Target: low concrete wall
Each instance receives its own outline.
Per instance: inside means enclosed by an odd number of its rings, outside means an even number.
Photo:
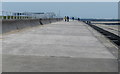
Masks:
[[[60,21],[64,19],[61,18],[54,18],[50,19],[27,19],[13,20],[2,20],[2,32],[0,32],[0,33],[4,33],[16,30],[20,30],[24,28],[37,26],[40,25],[48,24],[54,22]]]
[[[2,33],[5,33],[13,30],[17,30],[17,24],[16,26],[17,22],[14,20],[2,20]]]
[[[43,24],[47,24],[51,23],[50,20],[51,19],[40,19],[41,23]]]

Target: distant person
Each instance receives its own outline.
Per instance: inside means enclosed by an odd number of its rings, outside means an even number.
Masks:
[[[69,17],[67,15],[67,22],[69,22]]]
[[[78,18],[78,21],[80,21],[80,18]]]
[[[67,20],[67,17],[65,15],[64,19],[66,23]]]
[[[73,22],[74,21],[74,17],[72,17]]]

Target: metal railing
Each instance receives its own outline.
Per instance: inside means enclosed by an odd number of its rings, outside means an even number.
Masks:
[[[0,13],[0,19],[33,19],[46,18],[54,18],[55,16],[55,14],[53,13],[39,13],[25,12],[16,12],[4,11],[0,11],[1,15]]]

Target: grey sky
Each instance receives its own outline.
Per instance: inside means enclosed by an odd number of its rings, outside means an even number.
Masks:
[[[58,14],[60,10],[60,15],[63,16],[67,15],[68,16],[72,16],[84,18],[118,18],[118,3],[116,2],[4,2],[2,6],[3,6],[3,10],[6,11],[11,11],[15,12],[13,11],[23,12],[27,11],[28,12],[56,12],[54,13]]]

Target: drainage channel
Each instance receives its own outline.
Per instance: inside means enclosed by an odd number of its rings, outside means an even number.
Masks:
[[[109,39],[110,39],[111,42],[115,44],[115,45],[119,47],[120,45],[120,37],[112,33],[101,28],[94,25],[93,25],[89,22],[90,23],[85,23],[87,24],[99,32],[105,36]]]

